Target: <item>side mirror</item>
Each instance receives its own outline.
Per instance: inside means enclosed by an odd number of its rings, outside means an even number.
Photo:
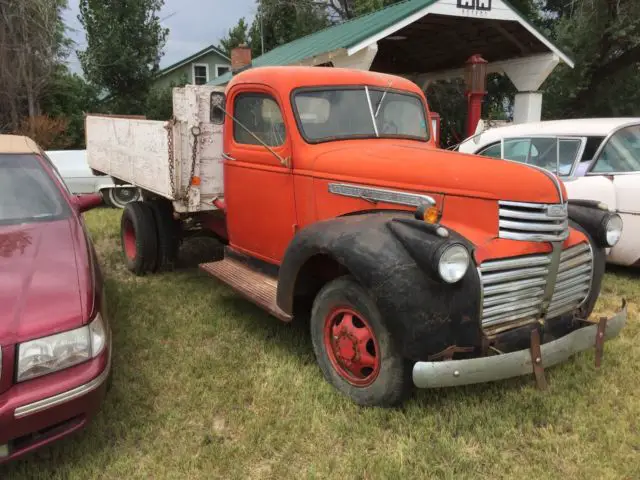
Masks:
[[[210,99],[210,120],[212,124],[219,125],[223,125],[225,116],[224,107],[226,98],[224,93],[220,92],[212,92]]]
[[[103,202],[103,198],[100,194],[94,193],[92,194],[81,194],[75,196],[73,202],[77,210],[81,213],[88,211],[102,204]]]

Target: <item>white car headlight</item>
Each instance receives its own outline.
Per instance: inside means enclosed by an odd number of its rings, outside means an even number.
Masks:
[[[18,351],[17,382],[35,378],[73,366],[95,357],[101,353],[105,346],[107,338],[105,327],[99,313],[90,324],[73,330],[19,344]]]
[[[459,281],[465,274],[468,268],[470,261],[469,251],[462,245],[457,243],[448,246],[442,252],[438,260],[438,271],[441,278],[448,283],[454,283]]]
[[[623,222],[621,217],[617,214],[611,214],[606,221],[605,228],[606,237],[606,241],[609,247],[615,246],[618,242],[620,240],[623,228]]]

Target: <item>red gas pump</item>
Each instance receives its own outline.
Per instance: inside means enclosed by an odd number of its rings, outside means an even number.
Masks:
[[[430,112],[430,118],[432,129],[434,135],[434,139],[436,146],[440,147],[440,142],[441,124],[440,120],[441,118],[439,114],[435,112]]]

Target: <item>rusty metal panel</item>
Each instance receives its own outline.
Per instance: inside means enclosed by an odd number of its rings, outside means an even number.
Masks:
[[[171,199],[169,178],[167,136],[165,128],[166,122],[116,117],[98,116],[88,115],[85,120],[87,143],[87,161],[90,167],[126,182]]]
[[[188,206],[189,211],[210,209],[213,198],[223,196],[223,125],[215,125],[210,123],[210,96],[213,91],[225,91],[223,87],[187,85],[180,88],[175,88],[173,94],[173,108],[174,116],[177,121],[175,128],[176,147],[177,155],[181,159],[180,166],[176,173],[177,177],[176,185],[180,185],[181,191],[186,191],[188,185],[193,159],[194,137],[191,129],[196,126],[200,131],[197,141],[196,150],[196,161],[194,169],[194,175],[200,178],[200,185],[190,188]]]
[[[210,94],[215,91],[223,91],[222,87],[187,85],[173,90],[173,111],[175,121],[153,121],[135,118],[95,115],[87,115],[86,120],[87,158],[89,166],[99,171],[174,201],[174,208],[181,213],[216,209],[211,200],[223,196],[223,126],[210,124]],[[170,155],[169,136],[173,139],[173,155]],[[181,198],[188,191],[188,199]],[[198,137],[194,136],[194,132],[199,132]]]

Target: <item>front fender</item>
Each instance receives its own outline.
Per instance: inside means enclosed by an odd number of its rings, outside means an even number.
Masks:
[[[433,227],[414,220],[409,214],[394,213],[373,213],[341,217],[316,223],[300,231],[288,247],[280,268],[277,301],[283,311],[292,314],[296,283],[302,269],[309,260],[319,255],[329,256],[343,267],[362,285],[369,290],[381,313],[386,325],[406,358],[416,360],[423,359],[452,345],[465,346],[479,346],[482,335],[478,321],[480,309],[480,286],[477,271],[472,265],[462,280],[452,285],[442,282],[432,267],[434,252],[446,242],[456,241],[465,244],[471,251],[472,245],[450,229],[448,236],[444,238],[436,234]]]

